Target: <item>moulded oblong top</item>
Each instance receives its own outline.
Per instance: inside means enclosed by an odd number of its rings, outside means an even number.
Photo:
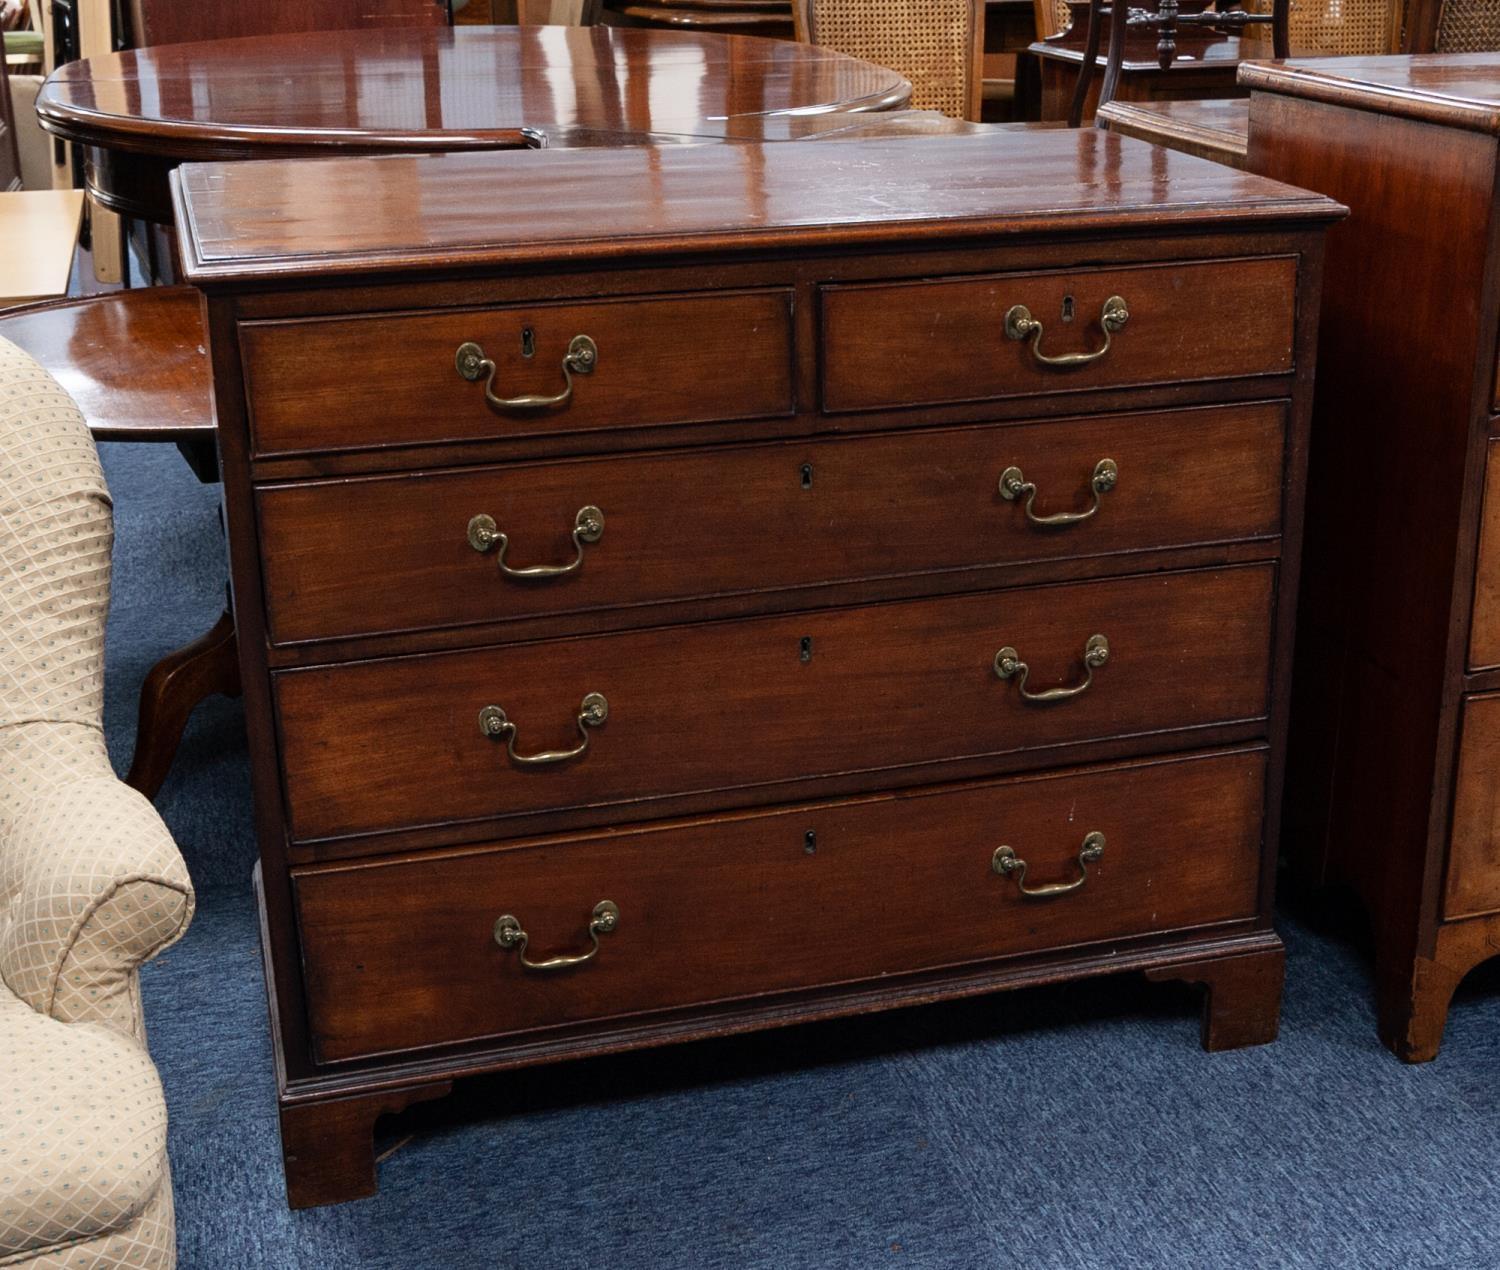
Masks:
[[[843,246],[1056,233],[1167,232],[1195,227],[1331,221],[1344,213],[1335,201],[1241,171],[1092,129],[999,129],[968,135],[881,139],[568,149],[185,165],[172,176],[186,278],[196,283],[418,271],[425,275],[531,262],[576,262],[702,251],[824,250]]]

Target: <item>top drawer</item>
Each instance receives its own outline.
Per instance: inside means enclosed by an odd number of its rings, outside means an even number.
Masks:
[[[467,441],[788,415],[794,411],[791,291],[780,289],[547,304],[386,316],[251,322],[240,325],[254,451],[259,455]]]
[[[1130,267],[981,276],[959,279],[825,287],[822,292],[823,365],[822,405],[832,413],[1288,372],[1292,369],[1297,259],[1287,256]]]

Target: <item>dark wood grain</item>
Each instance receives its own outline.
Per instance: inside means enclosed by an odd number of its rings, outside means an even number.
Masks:
[[[965,136],[875,141],[831,141],[814,146],[636,148],[473,155],[458,154],[257,165],[195,165],[179,175],[186,278],[205,288],[243,278],[342,277],[443,272],[563,262],[626,261],[669,250],[732,254],[785,249],[816,235],[822,249],[929,241],[950,245],[1038,231],[1085,234],[1105,223],[1161,233],[1176,229],[1324,222],[1337,211],[1327,199],[1095,130],[1020,129]],[[614,196],[604,205],[580,193],[607,186]],[[375,184],[393,193],[373,204],[367,192]],[[299,209],[295,218],[278,213],[283,205]],[[346,214],[356,204],[363,210],[357,221]]]
[[[282,673],[275,677],[291,836],[303,840],[417,826],[441,820],[494,820],[588,804],[620,804],[622,817],[650,816],[655,799],[690,793],[743,787],[854,770],[885,769],[1260,717],[1267,711],[1270,568],[1121,580],[518,646],[420,659],[396,659]],[[577,760],[544,769],[520,768],[478,726],[479,710],[495,703],[519,726],[519,753],[568,748],[579,740],[574,720],[583,696],[596,691],[609,699],[609,721],[590,732],[590,750]],[[1000,648],[1012,645],[1031,668],[1030,691],[1082,682],[1084,645],[1096,632],[1109,638],[1111,657],[1082,697],[1044,707],[1023,703],[1017,683],[1000,681],[991,664]]]
[[[1211,983],[1208,1045],[1255,1043],[1274,1033],[1281,950],[1270,918],[1324,226],[1340,211],[1328,201],[1091,131],[820,144],[816,147],[662,147],[652,151],[379,160],[267,167],[256,183],[227,166],[182,174],[182,224],[207,234],[217,261],[203,266],[262,865],[264,925],[280,1103],[297,1125],[293,1192],[322,1201],[368,1191],[368,1104],[346,1118],[322,1106],[433,1087],[459,1076],[1130,969]],[[922,382],[887,389],[880,406],[829,414],[820,399],[821,365],[867,337],[860,324],[824,322],[823,289],[1158,270],[1190,278],[1195,261],[1228,277],[1266,272],[1246,301],[1278,330],[1243,373],[1192,365],[1199,338],[1162,297],[1137,328],[1180,354],[1153,353],[1149,377],[1076,389],[922,404]],[[715,411],[715,377],[741,378],[734,351],[707,366],[677,337],[652,347],[623,327],[600,356],[636,340],[641,362],[605,386],[589,430],[498,418],[461,443],[418,415],[406,380],[430,374],[421,341],[340,339],[343,385],[300,414],[305,438],[390,437],[360,448],[255,455],[251,430],[296,348],[252,349],[263,331],[407,329],[540,309],[676,304],[686,295],[786,297],[773,328],[786,365],[785,413],[662,426],[661,404],[694,380]],[[533,535],[595,480],[607,496],[605,531],[574,580],[528,593],[508,618],[494,560],[455,542],[479,495],[493,499],[523,565],[571,544]],[[608,897],[628,910],[596,960],[559,980],[563,997],[497,993],[490,927],[512,895],[540,955],[581,949],[588,908]],[[1024,802],[1032,882],[1064,881],[1083,834],[1075,805],[1105,780],[1127,844],[1085,888],[1053,901],[1021,901],[988,862]],[[1089,523],[1045,532],[996,493],[996,463],[1016,463],[1040,486],[1040,511],[1078,510],[1100,456],[1120,463],[1121,480]],[[518,721],[520,753],[573,744],[582,693],[605,691],[612,711],[582,756],[521,770],[479,725],[479,707],[499,703]],[[1115,651],[1082,696],[1030,706],[992,669],[997,648],[1011,642],[1034,671],[1033,690],[1080,682],[1084,641],[1101,632]],[[850,895],[870,896],[881,872],[906,881],[873,903],[897,937],[856,940]],[[1001,312],[971,323],[960,374],[984,376]],[[789,934],[789,964],[746,942],[770,920]],[[959,845],[984,837],[974,871],[950,883]],[[677,953],[668,972],[642,972],[652,940]],[[272,644],[270,623],[285,621],[314,642]],[[603,181],[615,205],[586,207],[577,190]],[[826,925],[823,963],[795,941]],[[593,972],[623,985],[614,1005],[595,994]],[[804,819],[841,804],[810,845]],[[461,410],[434,379],[431,414]],[[334,215],[358,184],[366,216]],[[415,929],[444,951],[441,983]],[[427,902],[442,920],[388,921]],[[421,222],[395,209],[417,193],[429,211]],[[580,901],[574,889],[619,883],[619,893]],[[475,608],[457,570],[479,566]],[[715,905],[733,895],[739,916],[715,923]]]
[[[899,74],[825,49],[740,35],[595,27],[391,27],[323,32],[309,40],[303,22],[321,22],[316,5],[277,5],[306,14],[288,33],[163,45],[77,61],[59,68],[37,97],[41,126],[87,149],[91,191],[107,205],[168,223],[172,215],[166,177],[179,162],[336,154],[505,149],[545,144],[547,133],[589,129],[630,145],[655,134],[722,133],[727,121],[771,119],[790,114],[894,109],[907,105],[911,88]],[[173,12],[235,7],[172,5]],[[416,4],[419,0],[381,0],[385,5]]]
[[[237,697],[242,693],[233,615],[226,611],[208,632],[154,664],[143,682],[140,697],[135,749],[125,783],[153,799],[167,776],[189,716],[204,699],[215,694]]]
[[[1486,458],[1481,526],[1475,571],[1473,608],[1470,630],[1468,664],[1471,671],[1500,666],[1500,442],[1490,441]]]
[[[432,444],[504,435],[510,437],[791,414],[793,409],[790,291],[778,290],[744,294],[718,293],[583,304],[546,304],[464,313],[242,325],[241,336],[253,400],[252,433],[257,453],[348,450],[406,443]],[[557,394],[566,387],[562,366],[574,337],[590,336],[599,350],[595,370],[575,376],[571,400],[552,409],[496,410],[486,403],[485,382],[469,382],[456,370],[455,353],[465,342],[477,342],[498,368],[492,392],[498,397]]]
[[[96,440],[159,441],[211,445],[215,434],[212,391],[200,295],[194,288],[182,287],[144,289],[25,307],[0,313],[0,335],[26,350],[57,378],[83,413]]]
[[[1249,103],[1247,99],[1137,102],[1117,99],[1100,108],[1098,116],[1113,132],[1239,168],[1246,167],[1249,130]]]
[[[767,814],[531,845],[297,874],[298,915],[315,972],[309,981],[315,1043],[322,1058],[333,1061],[398,1050],[888,975],[1249,917],[1256,909],[1260,843],[1253,827],[1264,793],[1265,755],[1253,752],[852,802],[810,805]],[[494,923],[504,912],[518,916],[530,938],[530,959],[587,951],[589,914],[605,898],[619,905],[620,923],[591,963],[562,973],[528,972],[491,938]],[[1103,832],[1106,848],[1079,891],[1048,901],[1028,900],[990,865],[1002,843],[1026,860],[1028,886],[1074,881],[1083,837]],[[402,933],[415,928],[430,933],[417,952]]]
[[[1192,965],[1177,965],[1147,970],[1146,978],[1156,981],[1178,980],[1203,985],[1204,995],[1201,1033],[1203,1048],[1212,1052],[1272,1043],[1279,1033],[1280,1007],[1285,971],[1285,951],[1280,948],[1267,948],[1241,956],[1211,958]]]
[[[396,1114],[413,1104],[438,1098],[450,1091],[452,1082],[438,1081],[404,1089],[384,1090],[373,1094],[345,1096],[334,1099],[284,1104],[280,1109],[280,1126],[288,1206],[295,1210],[375,1194],[377,1187],[373,1137],[376,1121],[383,1115]]]
[[[273,641],[305,641],[652,604],[850,580],[1274,537],[1280,530],[1284,411],[1272,405],[1022,426],[971,428],[704,450],[617,460],[491,467],[421,476],[264,485],[257,494]],[[502,576],[493,551],[481,556],[465,540],[469,517],[489,513],[509,536],[508,565],[565,564],[577,555],[571,536],[580,507],[602,509],[606,528],[575,575],[531,582]],[[999,475],[1014,464],[1038,487],[1036,514],[1082,513],[1092,505],[1091,474],[1108,457],[1121,474],[1090,521],[1062,528],[1030,523],[1022,500],[1008,501],[999,494]],[[343,528],[347,524],[400,526],[379,552],[349,552]],[[684,552],[696,540],[710,551]]]
[[[1294,257],[1128,269],[1096,269],[1044,274],[829,288],[821,293],[826,344],[822,377],[824,409],[842,411],[1143,384],[1158,380],[1284,373],[1292,368]],[[1127,302],[1130,317],[1104,357],[1086,366],[1059,368],[1038,363],[1036,355],[1095,353],[1105,347],[1100,318],[1107,300],[1116,295]],[[1020,303],[1045,327],[1040,342],[1007,338],[1005,316]],[[1233,342],[1219,337],[1227,326],[1237,331]]]
[[[1440,913],[1470,627],[1500,307],[1495,232],[1496,140],[1489,121],[1500,111],[1500,59],[1347,59],[1244,68],[1251,86],[1249,169],[1321,190],[1351,206],[1350,220],[1330,233],[1309,486],[1305,585],[1301,597],[1286,818],[1287,849],[1305,889],[1333,883],[1355,889],[1369,911],[1374,932],[1381,1035],[1406,1059],[1432,1058],[1448,996],[1427,971],[1444,939]],[[1441,232],[1412,233],[1416,225],[1442,226]]]
[[[1375,111],[1381,115],[1500,136],[1500,99],[1495,90],[1500,69],[1500,53],[1399,55],[1395,56],[1310,58],[1247,63],[1240,74],[1240,86],[1310,102]]]

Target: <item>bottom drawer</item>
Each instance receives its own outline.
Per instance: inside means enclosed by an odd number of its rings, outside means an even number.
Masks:
[[[1248,918],[1257,912],[1265,770],[1264,751],[1249,749],[940,788],[383,862],[311,868],[294,876],[316,1058],[332,1061],[852,981]],[[1103,849],[1077,888],[1032,899],[1021,892],[1080,881],[1082,847],[1102,834]],[[508,914],[528,938],[503,948],[496,940],[497,920]],[[597,941],[597,953],[572,967],[531,970],[523,963],[586,954]],[[591,918],[603,900],[617,908],[615,928],[591,935]],[[1001,874],[994,865],[1002,845],[1026,864]]]

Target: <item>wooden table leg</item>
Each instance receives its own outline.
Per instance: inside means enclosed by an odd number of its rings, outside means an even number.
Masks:
[[[241,687],[234,619],[227,610],[208,633],[158,662],[147,675],[141,693],[135,751],[126,783],[151,798],[158,792],[170,768],[188,718],[200,702],[213,693],[234,697],[240,696]]]

